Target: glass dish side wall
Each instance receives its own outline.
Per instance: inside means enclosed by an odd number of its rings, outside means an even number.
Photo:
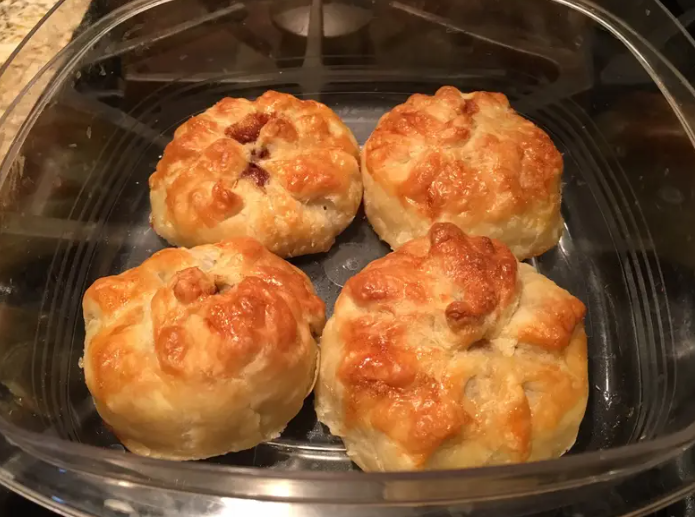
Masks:
[[[222,495],[359,502],[474,501],[490,497],[535,494],[628,475],[662,461],[693,439],[693,412],[687,382],[695,365],[692,355],[693,257],[690,235],[693,190],[688,167],[694,155],[688,118],[693,98],[687,85],[642,39],[591,3],[544,2],[531,12],[518,2],[403,2],[351,3],[355,23],[328,36],[330,4],[251,2],[225,5],[181,0],[176,2],[134,2],[91,26],[24,93],[3,120],[3,131],[11,117],[34,108],[3,164],[0,279],[3,329],[2,430],[10,439],[48,461],[131,482],[169,488],[182,480],[190,489]],[[83,346],[79,298],[92,279],[135,265],[163,244],[148,230],[146,180],[176,125],[224,95],[253,96],[270,87],[321,100],[335,107],[363,142],[380,114],[415,91],[432,92],[441,84],[506,92],[517,109],[546,129],[566,156],[565,210],[568,227],[560,247],[536,261],[537,267],[582,298],[589,307],[592,388],[590,408],[574,452],[593,451],[552,462],[463,472],[413,475],[314,474],[305,470],[349,470],[334,441],[319,439],[309,455],[297,452],[296,440],[310,440],[311,429],[293,427],[285,442],[260,447],[255,453],[222,458],[225,464],[283,467],[293,473],[252,471],[219,465],[165,464],[79,445],[118,446],[95,414],[77,364]],[[302,264],[331,297],[338,291],[323,262]],[[299,8],[309,23],[304,35],[281,15]],[[655,3],[641,2],[649,16],[666,16]],[[626,83],[626,69],[643,71]],[[316,22],[324,8],[323,38]],[[635,26],[646,22],[633,14]],[[686,39],[675,29],[672,38]]]

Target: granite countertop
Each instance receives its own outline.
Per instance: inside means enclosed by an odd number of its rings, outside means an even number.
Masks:
[[[54,13],[48,24],[34,35],[23,52],[15,58],[0,78],[0,110],[4,111],[22,87],[54,56],[69,42],[74,31],[81,21],[89,4],[89,0],[67,0],[63,8]],[[4,64],[21,42],[55,4],[55,0],[0,0],[0,65]],[[11,77],[11,81],[5,80]]]
[[[19,44],[30,31],[41,19],[55,3],[55,0],[3,0],[0,4],[0,64],[5,62]]]
[[[27,84],[58,52],[70,42],[76,29],[84,17],[91,0],[65,0],[64,4],[52,14],[51,18],[33,35],[24,48],[10,63],[0,76],[0,119],[4,114],[8,107]],[[0,0],[0,65],[4,64],[9,57],[32,29],[55,4],[55,0]],[[33,107],[41,92],[41,84],[45,85],[54,73],[47,73],[42,77],[39,84],[29,92],[0,128],[0,159],[4,156],[17,131]]]
[[[8,74],[14,75],[16,71],[21,70],[21,77],[25,80],[15,86],[19,89],[71,40],[74,32],[82,20],[91,0],[66,0],[63,6],[55,12],[42,30],[38,31],[27,44],[26,50],[31,52],[23,52],[15,59],[4,73],[2,79]],[[0,0],[0,65],[6,61],[32,29],[55,4],[55,0]],[[5,102],[7,81],[1,81],[0,98]],[[1,103],[0,108],[5,109],[7,104]]]

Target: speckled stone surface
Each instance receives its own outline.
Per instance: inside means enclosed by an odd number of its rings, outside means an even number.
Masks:
[[[0,63],[4,63],[18,45],[30,31],[41,19],[55,3],[55,0],[0,0]]]
[[[70,42],[76,29],[84,17],[91,0],[66,0],[27,42],[20,52],[11,60],[0,76],[0,117],[2,117],[13,101],[22,90],[57,53]],[[55,4],[55,0],[0,0],[0,64],[4,64],[10,56],[32,29]],[[4,156],[23,121],[31,110],[41,93],[42,89],[56,71],[51,71],[42,77],[11,112],[0,128],[0,158]]]
[[[17,55],[0,79],[0,108],[6,109],[6,87],[20,88],[32,77],[61,49],[69,42],[75,29],[81,21],[89,4],[89,0],[67,0],[51,16],[40,30],[32,36],[21,53]],[[5,62],[28,34],[55,4],[55,0],[0,0],[0,65]],[[5,80],[8,76],[12,76],[12,85]],[[18,70],[22,72],[19,76],[15,75]]]

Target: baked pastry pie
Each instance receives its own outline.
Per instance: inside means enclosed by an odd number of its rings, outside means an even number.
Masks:
[[[320,373],[316,393],[316,408],[319,419],[344,441],[349,455],[363,470],[376,471],[459,468],[557,458],[573,445],[588,401],[587,346],[583,320],[585,312],[583,303],[526,264],[519,264],[508,248],[495,239],[468,236],[452,223],[436,223],[425,236],[410,241],[386,257],[374,261],[346,283],[322,336]]]
[[[176,130],[173,141],[167,146],[154,174],[150,178],[151,222],[155,231],[173,245],[190,246],[216,242],[235,236],[252,236],[279,256],[292,256],[327,251],[336,237],[352,221],[361,202],[362,188],[359,167],[359,148],[351,132],[331,109],[319,102],[300,100],[288,94],[269,91],[254,101],[238,98],[225,98],[203,113],[190,119]]]
[[[129,450],[140,455],[177,460],[199,459],[245,449],[277,436],[300,409],[314,383],[317,367],[317,347],[315,339],[325,323],[325,309],[305,274],[267,250],[251,238],[238,238],[191,249],[168,249],[158,252],[141,265],[116,276],[100,278],[87,290],[83,301],[86,335],[83,365],[87,385],[101,417]]]
[[[563,231],[563,220],[560,212],[561,194],[562,157],[547,134],[514,111],[503,94],[484,92],[462,93],[454,87],[443,87],[433,96],[416,94],[383,116],[365,145],[362,158],[365,211],[376,233],[394,249],[414,238],[425,235],[434,222],[452,222],[471,235],[483,235],[503,241],[520,260],[536,256],[556,245]]]

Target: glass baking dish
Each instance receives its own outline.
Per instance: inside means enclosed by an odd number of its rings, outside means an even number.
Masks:
[[[656,0],[536,0],[373,0],[308,1],[138,0],[132,2],[65,0],[55,7],[1,71],[0,90],[17,93],[0,120],[2,161],[0,172],[0,430],[4,438],[0,482],[67,515],[227,515],[259,512],[264,515],[517,515],[642,515],[695,490],[690,448],[695,439],[695,319],[695,174],[695,92],[678,69],[695,63],[694,43]],[[534,260],[532,265],[583,300],[588,309],[590,400],[576,445],[561,459],[530,464],[425,473],[365,474],[348,461],[340,442],[316,422],[311,398],[278,440],[205,462],[176,463],[146,459],[125,452],[96,414],[78,363],[83,347],[82,293],[95,279],[136,265],[166,244],[150,229],[147,180],[177,125],[225,96],[254,97],[270,88],[321,101],[335,109],[363,144],[381,114],[416,92],[431,93],[446,83],[462,89],[504,91],[516,109],[548,131],[565,158],[563,212],[567,226],[559,247]],[[328,253],[292,260],[309,274],[329,309],[347,278],[386,251],[361,214]],[[69,44],[22,88],[20,64],[34,61],[39,45],[65,36],[65,18],[86,11]]]

